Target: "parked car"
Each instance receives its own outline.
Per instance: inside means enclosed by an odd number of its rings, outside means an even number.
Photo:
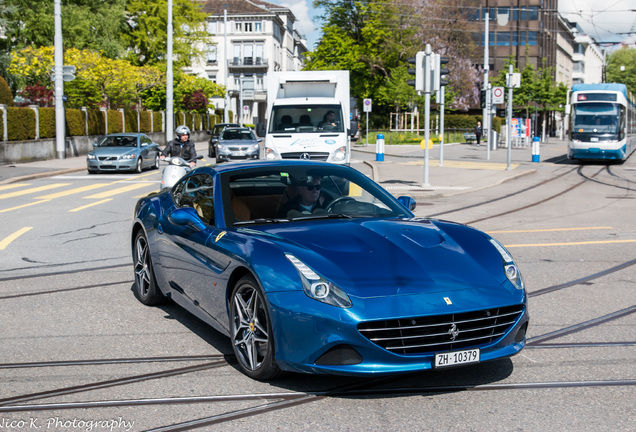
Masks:
[[[161,149],[159,145],[153,141],[150,137],[142,133],[119,133],[106,135],[99,143],[93,143],[93,149],[87,154],[87,169],[90,174],[96,173],[102,171],[133,171],[139,173],[145,168],[158,169]]]
[[[218,163],[235,159],[260,159],[260,147],[259,143],[262,142],[262,138],[257,138],[254,133],[250,128],[234,127],[225,127],[221,133],[216,145],[216,161]]]
[[[212,158],[216,157],[216,146],[218,138],[222,130],[226,127],[241,127],[241,124],[231,123],[221,123],[214,125],[213,129],[207,132],[210,136],[208,144],[208,157]]]
[[[395,198],[359,171],[350,167],[320,162],[283,160],[243,162],[201,167],[190,172],[172,188],[141,198],[136,205],[131,233],[135,296],[147,306],[170,299],[230,338],[240,369],[251,378],[266,380],[279,376],[283,371],[370,376],[466,365],[512,356],[524,348],[529,317],[526,292],[519,270],[508,251],[490,235],[462,224],[414,216],[415,200],[408,197]],[[281,212],[309,192],[317,203],[313,210]]]

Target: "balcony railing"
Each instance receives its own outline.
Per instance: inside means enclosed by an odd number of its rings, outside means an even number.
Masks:
[[[232,59],[228,60],[228,66],[231,68],[243,68],[258,69],[262,68],[267,69],[268,65],[267,59],[259,57],[245,57],[243,58],[235,57]]]

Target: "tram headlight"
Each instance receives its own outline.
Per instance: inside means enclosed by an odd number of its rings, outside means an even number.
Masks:
[[[504,272],[509,281],[519,290],[524,290],[525,286],[520,272],[512,257],[504,247],[499,242],[494,239],[490,238],[489,240],[498,251],[501,255],[504,267]]]

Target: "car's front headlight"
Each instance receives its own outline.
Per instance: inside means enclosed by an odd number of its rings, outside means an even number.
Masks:
[[[265,158],[268,160],[273,160],[278,159],[280,158],[278,154],[274,149],[267,147],[265,149]]]
[[[120,159],[128,160],[132,160],[136,158],[135,154],[128,154],[120,156]]]
[[[504,268],[504,272],[509,281],[518,289],[522,290],[525,288],[523,280],[520,272],[512,257],[504,247],[499,242],[492,238],[490,238],[490,241],[498,251],[502,257]]]
[[[352,303],[347,294],[341,289],[315,272],[308,266],[291,254],[285,254],[286,258],[291,262],[298,271],[302,281],[303,289],[306,295],[315,300],[338,307],[345,308],[351,307]]]
[[[343,146],[334,152],[333,159],[335,161],[341,161],[346,159],[346,147]]]
[[[95,155],[95,154],[90,153],[87,155],[87,159],[90,160],[95,160],[97,159]]]

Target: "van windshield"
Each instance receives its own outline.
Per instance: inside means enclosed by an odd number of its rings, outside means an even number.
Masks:
[[[287,133],[285,134],[304,133],[344,132],[344,125],[341,107],[337,105],[321,105],[317,106],[307,105],[288,105],[286,106],[277,106],[273,107],[269,123],[269,133]]]

